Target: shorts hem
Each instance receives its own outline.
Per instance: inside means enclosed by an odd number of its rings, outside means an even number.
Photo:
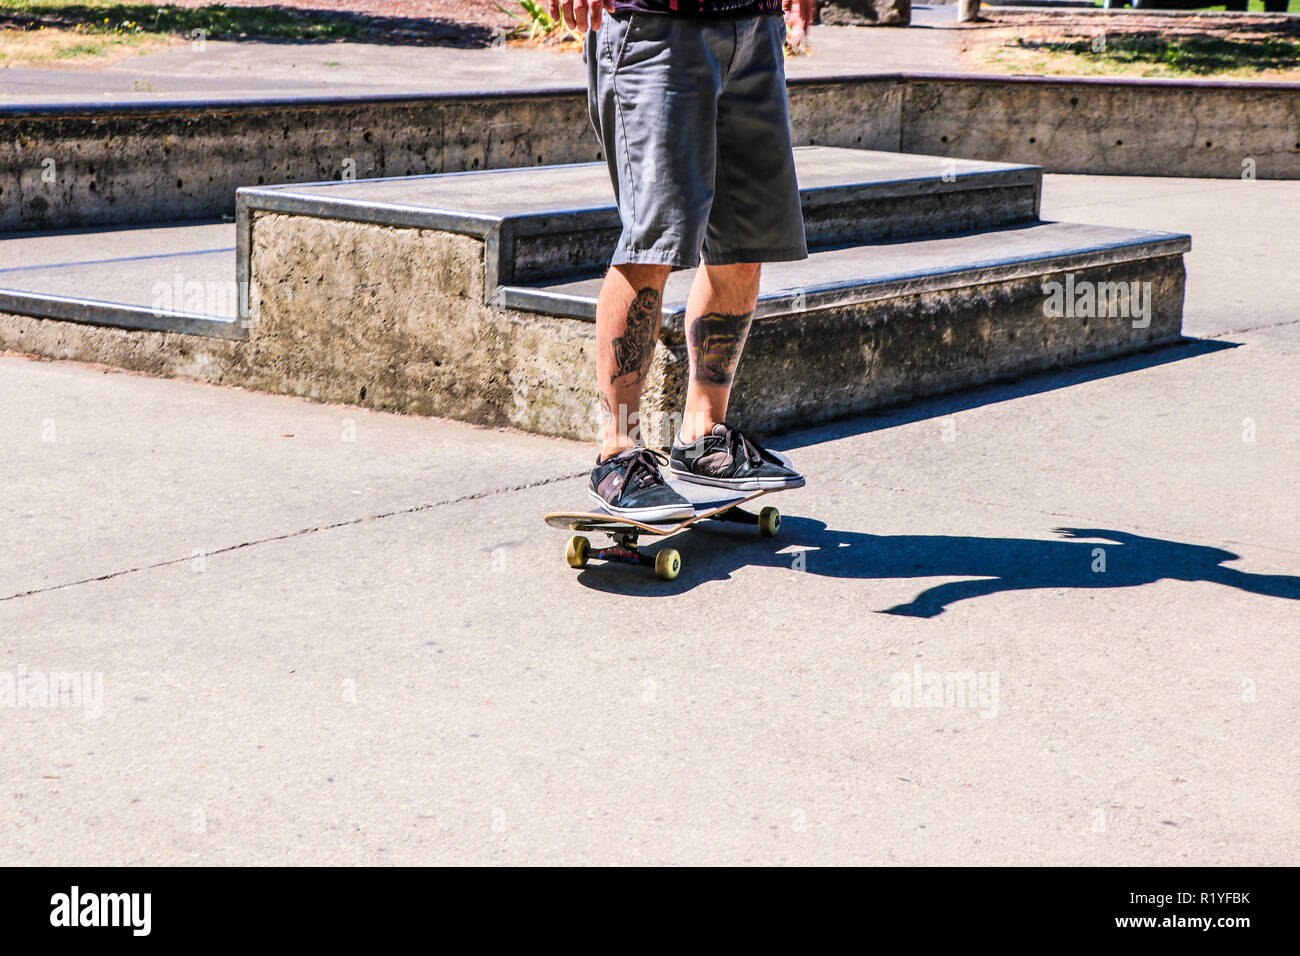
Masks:
[[[611,266],[629,264],[652,265],[665,265],[680,269],[696,268],[701,259],[697,256],[692,258],[673,253],[657,252],[652,249],[642,251],[617,251],[610,262]]]
[[[743,249],[732,251],[707,253],[700,256],[703,263],[711,265],[726,265],[744,263],[752,263],[798,261],[809,258],[806,246],[792,246],[760,249]]]

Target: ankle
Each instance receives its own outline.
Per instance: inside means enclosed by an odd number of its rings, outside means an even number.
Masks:
[[[598,463],[603,463],[614,456],[626,451],[635,446],[630,443],[626,444],[603,445],[600,450],[598,458]]]
[[[677,440],[680,444],[686,445],[691,444],[710,434],[714,426],[720,423],[713,420],[711,416],[700,414],[684,416],[682,423],[678,431]]]

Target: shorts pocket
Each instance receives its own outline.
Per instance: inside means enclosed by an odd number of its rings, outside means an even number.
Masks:
[[[629,39],[634,29],[638,17],[637,13],[631,13],[623,22],[608,14],[603,28],[610,38],[604,45],[607,58],[616,70],[621,62]],[[615,23],[621,29],[615,30]],[[616,38],[612,35],[618,34]]]
[[[615,72],[656,58],[671,42],[672,17],[654,14],[632,13],[629,17],[614,59]]]

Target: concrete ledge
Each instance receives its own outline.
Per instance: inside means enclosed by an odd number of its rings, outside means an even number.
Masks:
[[[906,86],[902,111],[906,117],[899,148],[904,152],[951,153],[1038,164],[1049,172],[1133,175],[1196,176],[1241,179],[1248,166],[1253,178],[1300,178],[1300,84],[1227,84],[1209,81],[1119,81],[1059,78],[1019,78],[1014,82],[991,82],[983,77],[914,76]]]
[[[600,424],[591,379],[596,298],[609,252],[602,223],[612,217],[603,167],[581,166],[563,172],[575,188],[563,203],[537,189],[538,169],[241,191],[236,229],[241,322],[221,329],[246,333],[246,340],[207,345],[150,324],[144,332],[52,328],[49,320],[7,321],[0,342],[15,350],[73,357],[293,394],[581,439],[594,438]],[[1179,335],[1183,293],[1181,256],[1190,243],[1183,235],[1036,220],[1040,176],[1029,167],[819,148],[796,151],[815,238],[808,260],[765,266],[736,419],[770,431],[1006,375],[1137,349]],[[669,277],[661,332],[647,380],[642,429],[650,442],[667,443],[685,384],[684,316],[691,271],[682,269]],[[1046,281],[1058,274],[1063,282],[1096,283],[1102,305],[1052,313]],[[515,268],[517,230],[522,236],[550,238],[557,246],[522,270]],[[565,276],[594,251],[601,264],[576,279]],[[1129,282],[1144,292],[1141,308],[1129,311]],[[867,242],[863,235],[906,231],[904,237]],[[970,222],[975,230],[951,235],[952,225]]]
[[[54,358],[97,362],[162,376],[192,379],[422,415],[453,417],[486,425],[513,425],[533,432],[583,438],[594,434],[595,408],[587,382],[594,331],[589,322],[558,320],[491,308],[483,303],[483,243],[473,238],[434,231],[270,215],[259,218],[253,266],[258,279],[247,340],[237,341],[165,331],[123,329],[0,313],[0,348]],[[399,283],[399,296],[380,280],[355,286],[354,257],[346,269],[336,266],[341,248],[361,256],[374,255],[392,269],[385,281]]]
[[[419,96],[280,98],[226,102],[195,99],[125,104],[0,105],[0,231],[220,216],[232,212],[236,188],[261,184],[365,178],[601,160],[581,89]],[[789,84],[796,143],[933,154],[1039,165],[1047,171],[1241,178],[1243,160],[1252,159],[1256,178],[1300,178],[1300,83],[894,74],[798,79]]]
[[[266,212],[444,231],[475,237],[485,242],[488,294],[500,284],[543,281],[558,276],[604,272],[621,228],[605,163],[593,163],[428,176],[239,189],[237,197],[239,275],[246,279],[252,216]],[[1032,166],[826,147],[799,147],[794,151],[809,247],[888,240],[991,228],[1037,219],[1042,171]]]
[[[233,317],[227,319],[196,313],[40,293],[29,293],[0,289],[0,312],[32,316],[85,324],[113,326],[143,331],[173,331],[191,335],[233,339],[244,339],[247,333],[242,324]]]
[[[69,104],[48,108],[0,105],[0,231],[212,217],[233,212],[234,189],[248,185],[387,176],[594,160],[601,158],[593,135],[573,135],[589,126],[584,96],[569,90],[503,94],[296,98],[230,102],[191,100],[126,105]]]
[[[482,252],[475,240],[367,224],[335,224],[327,231],[273,216],[262,227],[261,248],[268,280],[259,284],[258,317],[247,341],[101,327],[0,313],[0,348],[52,358],[99,362],[137,371],[425,415],[437,415],[579,439],[594,438],[599,420],[589,382],[595,334],[592,323],[482,306],[477,297]],[[781,320],[755,322],[733,400],[734,419],[770,432],[1009,376],[1130,352],[1179,338],[1184,279],[1180,254],[1076,270],[1074,282],[1152,282],[1153,305],[1150,326],[1140,330],[1124,319],[1044,318],[1042,282],[1065,274],[1004,280],[813,310]],[[377,244],[418,273],[461,277],[461,286],[443,293],[422,282],[405,296],[364,289],[365,310],[352,308],[358,299],[345,269],[323,268],[318,253],[339,248],[339,229],[351,232],[357,257]],[[644,428],[649,442],[666,444],[685,386],[685,344],[679,328],[668,327],[658,343],[646,387]]]
[[[747,344],[728,416],[766,433],[868,410],[876,407],[1048,369],[1134,352],[1180,339],[1185,276],[1180,254],[1074,271],[1074,282],[1150,282],[1154,301],[1150,326],[1139,330],[1122,318],[1044,318],[1043,282],[1065,280],[1064,272],[905,295],[865,304],[819,311],[777,322],[756,322]],[[649,410],[651,441],[668,443],[674,419],[664,411],[680,409],[685,396],[685,341],[679,331],[668,334],[660,361],[664,370]]]
[[[815,310],[851,307],[884,300],[1002,282],[1036,278],[1051,273],[1094,268],[1183,254],[1191,249],[1187,235],[1081,224],[1037,222],[985,232],[914,239],[904,243],[871,244],[813,252],[807,261],[766,264],[755,319],[778,318]],[[493,300],[503,306],[594,322],[601,277],[595,276],[574,281],[534,286],[503,286]],[[672,274],[665,288],[663,327],[670,332],[683,330],[691,273]]]
[[[907,26],[911,20],[911,0],[821,0],[816,6],[814,23],[832,25],[863,26]]]
[[[768,266],[751,349],[746,354],[747,397],[737,396],[738,420],[778,429],[899,399],[906,382],[920,394],[1138,348],[1177,337],[1181,321],[1183,236],[1050,222],[973,235],[820,251],[810,261]],[[309,394],[583,439],[595,437],[598,421],[589,379],[594,350],[594,296],[599,277],[544,287],[506,287],[488,304],[485,240],[436,230],[261,211],[252,214],[250,345],[284,367],[285,379]],[[665,297],[665,320],[647,382],[644,411],[648,441],[663,442],[681,400],[686,366],[682,322],[688,272],[673,275]],[[1079,282],[1143,281],[1152,294],[1149,326],[1135,328],[1127,313],[1106,318],[1046,318],[1044,276],[1068,272]],[[851,379],[841,381],[819,364],[832,355]]]

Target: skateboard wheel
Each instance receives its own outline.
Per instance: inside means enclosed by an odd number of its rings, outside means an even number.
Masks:
[[[566,562],[573,568],[581,568],[586,567],[589,555],[590,543],[585,536],[575,535],[568,540],[565,551]]]
[[[681,566],[681,559],[679,553],[673,548],[664,548],[657,553],[655,560],[655,573],[660,579],[671,581],[677,577]]]
[[[759,516],[758,527],[761,535],[769,537],[776,535],[779,530],[781,522],[781,518],[778,508],[768,506],[761,509]]]

